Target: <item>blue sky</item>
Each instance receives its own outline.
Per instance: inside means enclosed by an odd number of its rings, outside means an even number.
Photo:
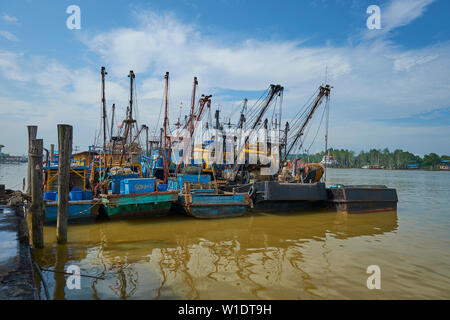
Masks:
[[[450,2],[445,0],[322,0],[277,2],[232,0],[210,1],[61,1],[4,0],[0,4],[0,142],[6,146],[5,152],[24,154],[26,150],[26,124],[37,124],[45,144],[56,143],[56,123],[69,123],[74,125],[75,144],[83,148],[92,143],[100,121],[100,66],[105,65],[109,73],[107,79],[107,104],[115,103],[122,112],[127,102],[127,73],[132,68],[136,74],[139,116],[142,122],[156,127],[163,90],[164,71],[171,71],[171,112],[174,123],[178,114],[180,101],[187,107],[193,78],[198,75],[201,93],[213,93],[213,107],[221,106],[224,115],[235,115],[243,98],[255,99],[271,83],[280,83],[285,87],[284,116],[287,121],[323,81],[326,65],[333,87],[330,120],[330,143],[332,147],[359,150],[373,148],[402,148],[421,155],[432,152],[450,155],[450,81],[448,75],[450,68]],[[81,30],[66,29],[66,8],[73,3],[81,7]],[[382,30],[366,29],[367,7],[373,4],[380,5]]]

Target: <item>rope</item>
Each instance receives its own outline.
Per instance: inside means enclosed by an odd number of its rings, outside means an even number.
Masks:
[[[41,270],[39,266],[34,260],[33,258],[31,246],[28,246],[30,255],[30,257],[32,264],[38,273],[44,288],[44,290],[47,300],[50,300],[50,296],[47,285],[43,277]]]

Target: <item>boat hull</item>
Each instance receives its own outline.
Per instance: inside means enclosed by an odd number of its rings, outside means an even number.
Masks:
[[[80,201],[69,201],[68,210],[68,222],[76,220],[94,218],[97,216],[98,212],[97,208],[98,202],[90,200],[84,200]],[[47,202],[45,205],[45,222],[48,223],[57,222],[57,202]]]
[[[329,199],[329,203],[332,208],[339,212],[346,213],[366,213],[384,211],[396,211],[397,209],[398,198],[396,189],[381,187],[344,186],[337,188],[328,188],[327,190]]]
[[[250,196],[252,211],[259,211],[282,212],[291,211],[307,211],[324,209],[327,205],[327,195],[326,188],[324,183],[283,183],[272,181],[267,181],[265,182],[258,182],[251,186],[248,192]]]
[[[249,199],[247,194],[200,194],[190,193],[192,194],[180,195],[179,198],[179,203],[186,213],[196,218],[208,219],[235,217],[242,216],[248,211]]]
[[[132,216],[161,216],[166,215],[170,212],[172,205],[177,199],[177,192],[150,192],[152,193],[111,195],[102,195],[102,207],[109,218],[116,218]]]

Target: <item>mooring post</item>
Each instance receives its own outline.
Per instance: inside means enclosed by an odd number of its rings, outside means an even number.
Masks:
[[[69,193],[70,168],[72,151],[73,130],[72,126],[59,124],[58,127],[58,148],[59,152],[58,171],[58,197],[57,220],[57,242],[64,245],[67,241],[68,207]]]
[[[53,163],[54,153],[54,149],[55,145],[53,144],[51,144],[50,147],[50,161],[48,165],[49,166]]]
[[[27,178],[27,182],[26,180],[27,185],[26,192],[27,194],[31,194],[31,155],[30,157],[31,149],[31,143],[33,139],[36,139],[38,126],[27,126],[28,132],[28,147],[29,145],[28,152],[28,159]]]
[[[31,167],[31,189],[32,203],[31,207],[32,219],[32,240],[34,248],[44,248],[43,233],[43,191],[42,187],[43,183],[43,139],[33,139],[31,142],[30,156],[31,160],[29,167]]]

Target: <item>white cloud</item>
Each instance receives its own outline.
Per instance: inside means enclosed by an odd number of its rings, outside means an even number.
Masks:
[[[0,30],[0,36],[5,38],[6,39],[10,41],[19,41],[19,38],[10,32],[5,30]]]
[[[396,28],[401,27],[407,25],[424,14],[426,7],[436,0],[392,0],[386,8],[382,10],[382,15],[383,27],[387,33],[388,32]]]
[[[10,96],[0,101],[0,113],[7,114],[10,105],[20,105],[21,125],[13,130],[18,135],[25,134],[24,123],[37,123],[54,143],[56,124],[66,121],[77,125],[77,137],[84,147],[92,142],[94,131],[100,120],[100,65],[106,65],[108,73],[106,86],[108,108],[114,102],[122,116],[128,102],[128,73],[131,68],[136,74],[138,108],[141,121],[154,127],[158,118],[163,92],[163,78],[166,71],[170,71],[171,123],[175,122],[179,112],[179,103],[183,101],[185,113],[189,106],[193,77],[198,75],[201,93],[209,94],[219,88],[237,90],[263,90],[271,83],[279,83],[285,87],[283,114],[286,120],[298,110],[323,81],[326,64],[333,84],[331,119],[332,143],[337,146],[356,149],[365,144],[383,147],[397,142],[406,149],[415,150],[417,141],[430,141],[419,147],[429,153],[436,146],[436,152],[448,153],[448,146],[438,145],[432,129],[415,130],[411,128],[390,126],[379,122],[375,125],[370,121],[375,119],[404,117],[448,105],[450,98],[447,70],[450,70],[450,43],[415,50],[406,50],[391,45],[382,39],[375,41],[364,41],[355,46],[332,46],[312,47],[297,41],[258,41],[250,39],[240,43],[224,43],[219,37],[211,38],[202,34],[196,26],[183,24],[172,15],[158,16],[152,13],[138,15],[139,24],[135,27],[121,28],[90,35],[82,41],[101,61],[97,67],[72,68],[57,61],[34,59],[10,52],[0,51],[0,67],[3,77],[18,80],[32,91],[34,97],[18,99]],[[245,94],[241,96],[213,96],[213,108],[222,104],[222,116],[237,115],[236,106],[240,106]],[[400,26],[408,20],[399,15],[391,18],[390,26]],[[441,127],[441,139],[450,136],[449,127]],[[416,16],[425,9],[416,5],[413,11]]]
[[[3,13],[0,17],[0,19],[8,23],[15,24],[19,24],[19,22],[17,18],[13,16],[11,16],[5,13]]]

